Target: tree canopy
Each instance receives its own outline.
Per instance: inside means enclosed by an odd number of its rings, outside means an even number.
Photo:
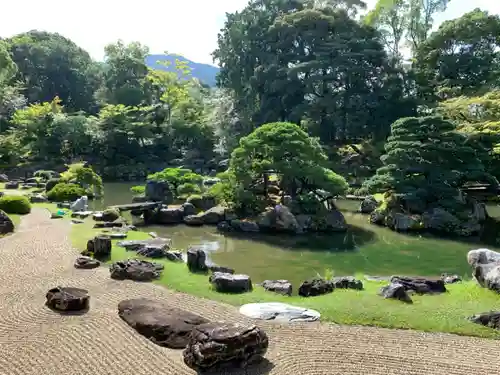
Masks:
[[[391,134],[388,138],[385,147],[386,154],[381,157],[383,165],[365,185],[370,192],[390,191],[397,197],[401,197],[403,201],[409,202],[413,201],[424,202],[424,207],[432,204],[449,205],[453,208],[453,201],[459,194],[459,189],[467,182],[494,182],[493,178],[487,173],[481,161],[477,156],[476,149],[466,142],[466,136],[457,131],[456,126],[451,122],[438,117],[428,116],[417,118],[403,118],[396,121],[392,126]]]

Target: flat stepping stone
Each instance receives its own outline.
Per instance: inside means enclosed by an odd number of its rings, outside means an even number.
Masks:
[[[187,311],[173,307],[161,302],[143,298],[124,300],[118,304],[118,314],[125,322],[139,333],[158,345],[174,349],[180,349],[185,348],[189,340],[190,333],[195,326],[208,322],[208,320],[202,317]]]
[[[320,313],[314,310],[277,302],[271,302],[269,303],[254,303],[246,304],[240,307],[239,312],[244,315],[253,319],[272,320],[279,322],[312,322],[320,320]]]
[[[56,287],[48,291],[46,295],[46,306],[54,310],[61,312],[74,312],[87,310],[89,307],[89,301],[90,297],[87,290],[73,287]]]
[[[112,239],[125,239],[127,237],[127,233],[123,232],[107,232],[106,235]]]
[[[144,240],[135,240],[121,241],[117,243],[117,246],[123,247],[130,251],[137,251],[141,249],[149,246],[154,247],[160,247],[165,251],[169,250],[172,242],[171,239],[165,238],[161,238],[157,237],[159,238],[155,238]]]
[[[92,269],[96,268],[100,266],[100,261],[99,261],[88,256],[85,256],[81,255],[83,256],[78,256],[76,260],[75,259],[74,267],[78,269]]]

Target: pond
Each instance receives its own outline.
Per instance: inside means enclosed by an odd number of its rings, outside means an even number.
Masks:
[[[369,224],[367,216],[356,213],[359,203],[355,201],[337,201],[337,207],[342,210],[351,229],[346,233],[323,236],[270,236],[258,235],[252,236],[222,235],[214,227],[162,226],[150,226],[141,230],[148,232],[155,231],[159,236],[171,238],[175,248],[186,250],[189,245],[204,244],[209,252],[212,260],[218,264],[234,268],[239,272],[249,274],[256,283],[268,279],[288,279],[296,285],[307,278],[333,272],[336,276],[360,273],[371,275],[391,275],[396,274],[436,276],[442,273],[456,273],[462,276],[467,276],[471,273],[466,260],[466,253],[472,249],[486,246],[463,239],[445,239],[434,236],[411,236],[397,233],[388,229]],[[132,196],[129,190],[133,183],[105,183],[105,199],[101,202],[92,202],[93,209],[101,209],[106,206],[131,202]],[[496,205],[492,205],[487,208],[491,216],[500,217],[500,208]],[[493,250],[500,250],[489,246]]]

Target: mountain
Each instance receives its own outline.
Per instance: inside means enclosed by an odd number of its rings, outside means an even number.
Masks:
[[[187,62],[188,67],[191,69],[191,76],[198,79],[203,83],[212,87],[216,86],[216,75],[219,71],[219,68],[208,64],[197,63],[178,55],[168,55],[163,54],[159,55],[148,55],[144,61],[149,68],[167,71],[175,71],[175,59]],[[166,66],[157,62],[169,62],[170,64]]]

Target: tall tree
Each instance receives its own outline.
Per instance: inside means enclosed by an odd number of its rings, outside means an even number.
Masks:
[[[340,9],[346,10],[350,16],[356,16],[360,10],[366,10],[367,6],[366,2],[362,0],[309,0],[314,8],[321,9],[327,8]]]
[[[401,111],[402,103],[401,83],[390,64],[375,29],[362,25],[350,18],[345,11],[327,8],[304,10],[278,18],[269,31],[269,45],[275,57],[273,63],[267,67],[267,71],[275,75],[274,81],[270,75],[264,75],[261,79],[256,73],[256,81],[261,83],[261,109],[274,110],[278,119],[298,122],[302,113],[302,118],[309,126],[311,131],[327,143],[355,140],[364,137],[385,137],[392,122],[401,114],[409,115],[414,113]],[[401,106],[399,110],[393,111],[388,119],[388,96]],[[399,98],[391,93],[398,91]]]
[[[394,58],[394,63],[400,63],[402,57],[401,50],[405,45],[411,48],[412,51],[416,51],[421,44],[426,40],[433,26],[434,18],[435,14],[445,11],[450,0],[378,0],[374,7],[364,18],[365,23],[377,27],[382,33],[386,47],[390,53]]]
[[[214,60],[220,64],[221,69],[217,79],[219,87],[233,90],[237,99],[235,105],[239,112],[251,117],[259,105],[259,96],[253,87],[254,73],[259,67],[264,66],[269,59],[274,59],[269,47],[267,30],[273,24],[277,17],[304,9],[305,3],[300,0],[252,0],[243,11],[227,15],[227,19],[223,28],[218,35],[218,47],[213,53]]]
[[[18,79],[25,85],[25,95],[30,103],[38,103],[51,101],[54,97],[58,96],[68,111],[77,111],[81,110],[89,112],[95,111],[95,104],[93,96],[98,84],[94,63],[88,53],[79,47],[70,40],[56,33],[51,33],[33,30],[26,33],[19,34],[8,40],[12,58],[18,68]]]
[[[476,9],[457,19],[444,22],[417,50],[416,59],[417,76],[422,94],[430,100],[435,100],[435,95],[443,99],[464,94],[474,94],[480,90],[498,86],[500,75],[500,16]]]
[[[136,106],[142,103],[149,104],[150,99],[148,91],[146,77],[148,74],[148,69],[145,63],[145,59],[149,52],[149,48],[137,42],[126,45],[121,41],[105,46],[105,60],[103,76],[103,84],[96,95],[101,103],[118,104],[122,104],[126,106]]]

